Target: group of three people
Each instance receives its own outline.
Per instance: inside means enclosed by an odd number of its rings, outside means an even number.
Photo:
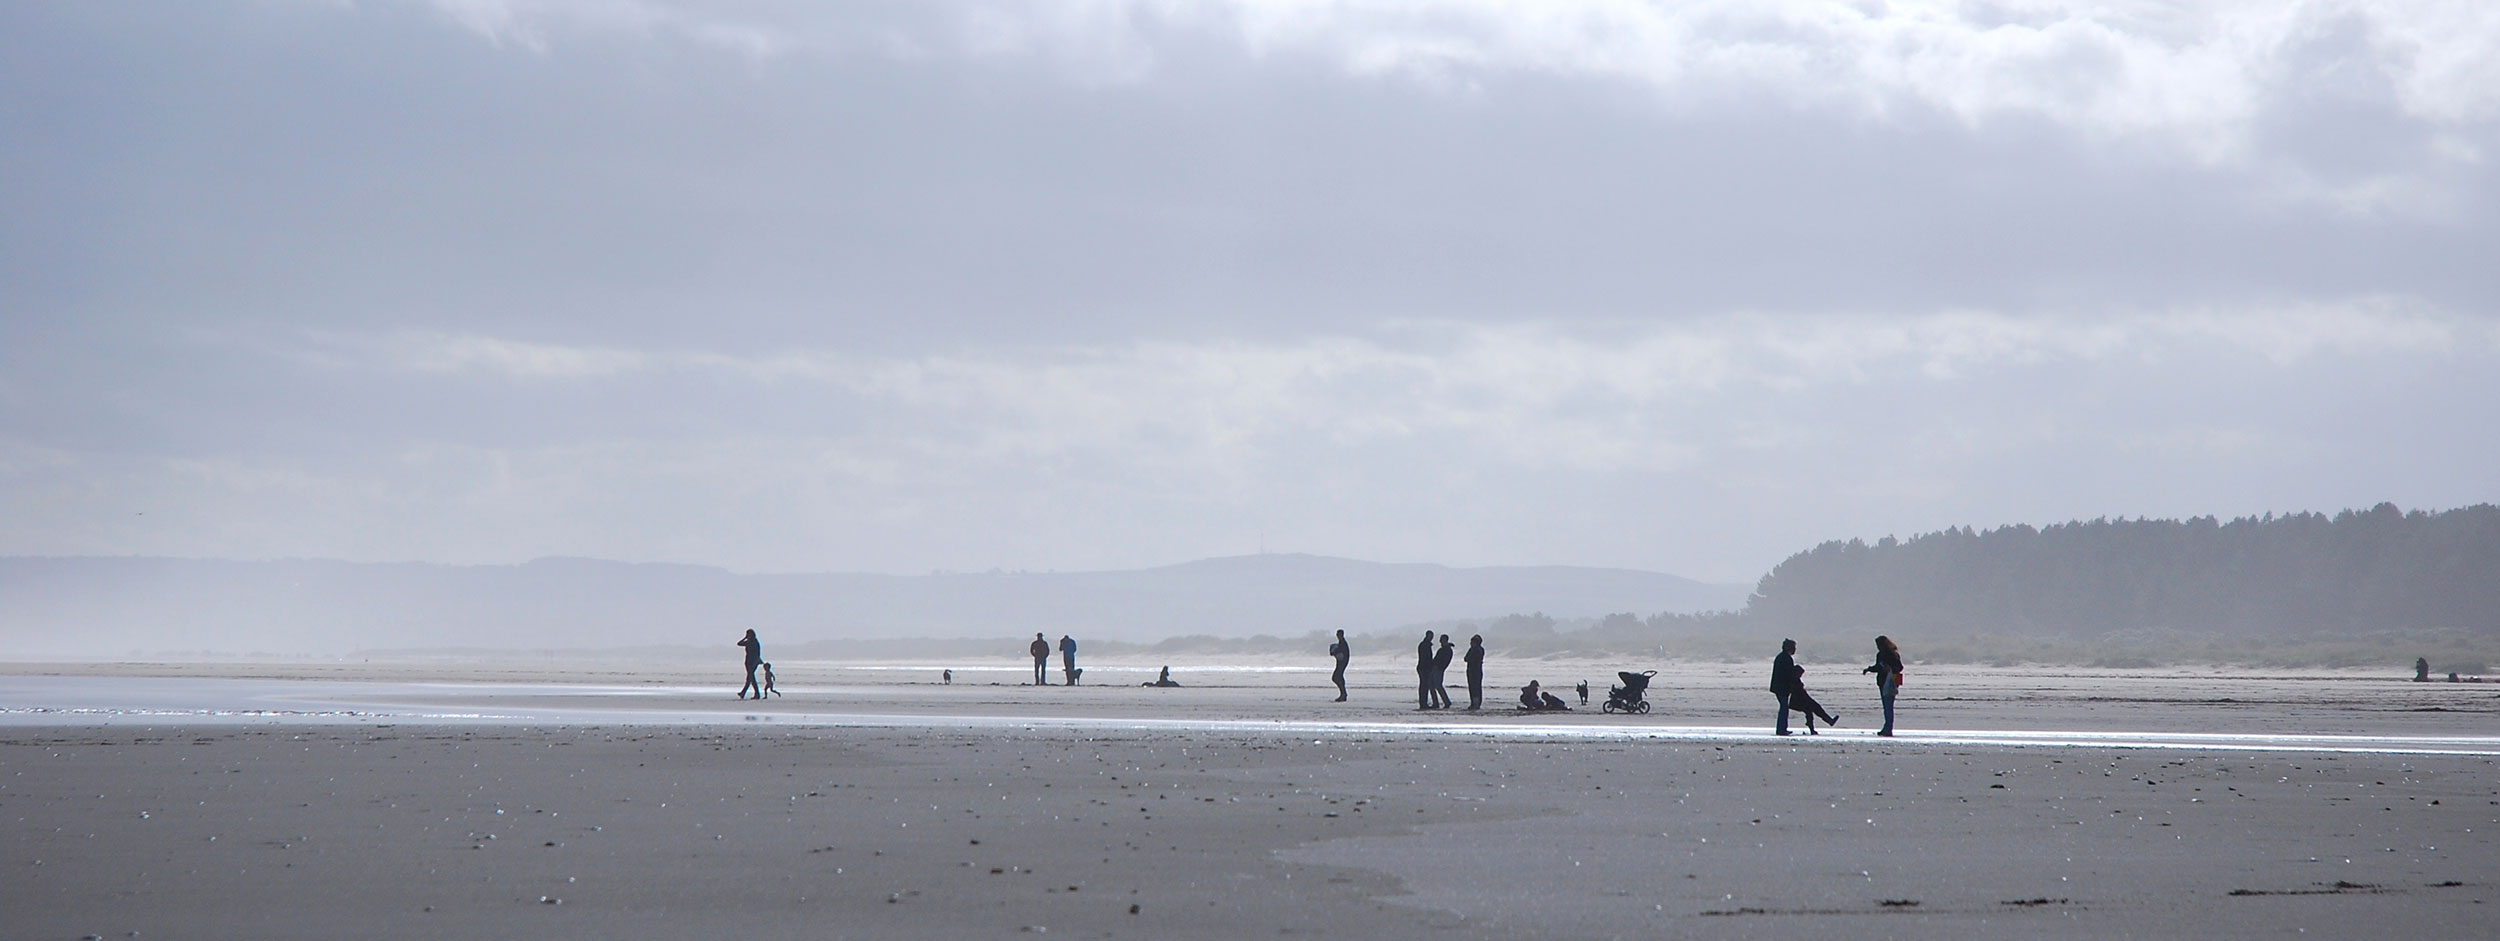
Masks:
[[[1784,736],[1792,734],[1788,718],[1791,711],[1805,714],[1807,734],[1817,734],[1814,724],[1816,717],[1836,727],[1837,719],[1807,692],[1803,682],[1804,668],[1793,660],[1797,645],[1793,639],[1784,639],[1780,653],[1773,660],[1770,690],[1778,701],[1775,733]],[[1903,680],[1903,666],[1898,647],[1888,636],[1879,635],[1875,638],[1876,662],[1860,671],[1875,675],[1884,718],[1883,727],[1875,734],[1885,737],[1894,736],[1895,699]]]
[[[1448,634],[1426,631],[1418,647],[1417,671],[1420,710],[1445,709],[1452,707],[1452,700],[1446,688],[1446,673],[1456,657],[1455,641]],[[1484,651],[1482,635],[1473,635],[1464,657],[1465,673],[1470,699],[1469,711],[1481,710],[1482,704]],[[1342,675],[1344,660],[1340,659],[1336,681],[1340,689],[1340,700],[1345,699]],[[1337,650],[1344,650],[1341,631]]]

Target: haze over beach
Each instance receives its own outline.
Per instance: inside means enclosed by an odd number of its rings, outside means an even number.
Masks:
[[[2500,858],[2500,324],[2500,15],[2471,2],[1753,2],[1320,0],[734,3],[665,0],[212,1],[0,6],[0,847],[0,937],[973,935],[1506,937],[2491,933]],[[1444,712],[1410,651],[1455,640]],[[1803,690],[1837,721],[1777,735]],[[750,657],[773,661],[774,695],[747,699]],[[1515,709],[1530,679],[1571,709]],[[1784,638],[1803,679],[1773,676]]]

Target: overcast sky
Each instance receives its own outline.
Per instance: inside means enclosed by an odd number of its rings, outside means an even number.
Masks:
[[[510,562],[551,554],[715,564],[743,571],[1125,568],[1271,549],[1394,561],[1624,566],[1741,582],[1818,540],[2077,518],[2466,505],[2500,498],[2500,6],[2460,2],[1288,2],[665,2],[658,0],[0,3],[0,553]]]

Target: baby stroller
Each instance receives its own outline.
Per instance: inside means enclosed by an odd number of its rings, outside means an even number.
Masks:
[[[1607,700],[1601,708],[1605,713],[1646,714],[1651,710],[1645,698],[1645,692],[1656,672],[1652,670],[1638,673],[1619,671],[1618,675],[1624,685],[1612,687]]]

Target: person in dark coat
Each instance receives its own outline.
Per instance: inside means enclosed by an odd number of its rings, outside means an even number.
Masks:
[[[1879,635],[1874,639],[1877,650],[1875,662],[1862,672],[1875,674],[1884,717],[1882,728],[1875,734],[1885,737],[1893,737],[1895,706],[1895,700],[1903,679],[1903,663],[1897,646],[1888,636]]]
[[[1038,686],[1046,685],[1046,672],[1048,660],[1052,647],[1043,634],[1038,632],[1028,648],[1034,663],[1034,678],[1033,685]]]
[[[1432,682],[1431,671],[1433,656],[1433,646],[1434,632],[1427,630],[1418,646],[1418,658],[1416,666],[1418,681],[1419,711],[1433,708],[1434,701],[1431,688]]]
[[[744,661],[746,676],[745,681],[738,693],[738,698],[744,700],[752,689],[757,699],[763,698],[762,687],[758,680],[757,672],[763,661],[760,641],[753,629],[748,629],[743,638],[735,644],[745,648]]]
[[[1065,685],[1073,686],[1082,673],[1076,666],[1076,660],[1078,645],[1070,635],[1063,635],[1057,646],[1062,657],[1063,667],[1063,679]]]
[[[1477,711],[1481,709],[1483,695],[1484,661],[1486,654],[1483,645],[1483,638],[1480,634],[1471,636],[1470,645],[1464,656],[1466,682],[1470,696],[1470,704],[1467,711]]]
[[[1331,679],[1339,691],[1339,695],[1335,701],[1344,702],[1348,699],[1345,673],[1350,661],[1350,647],[1343,630],[1337,630],[1337,640],[1329,647],[1329,652],[1334,662],[1334,668]]]
[[[1436,708],[1449,709],[1453,702],[1446,688],[1446,672],[1453,663],[1456,653],[1453,640],[1447,633],[1439,635],[1439,647],[1433,658],[1431,674],[1431,686]]]
[[[1788,724],[1788,714],[1791,708],[1792,695],[1801,681],[1802,670],[1797,668],[1793,658],[1797,643],[1792,639],[1783,639],[1781,650],[1774,659],[1769,687],[1770,692],[1775,696],[1778,706],[1775,730],[1776,734],[1784,736],[1791,734]]]

